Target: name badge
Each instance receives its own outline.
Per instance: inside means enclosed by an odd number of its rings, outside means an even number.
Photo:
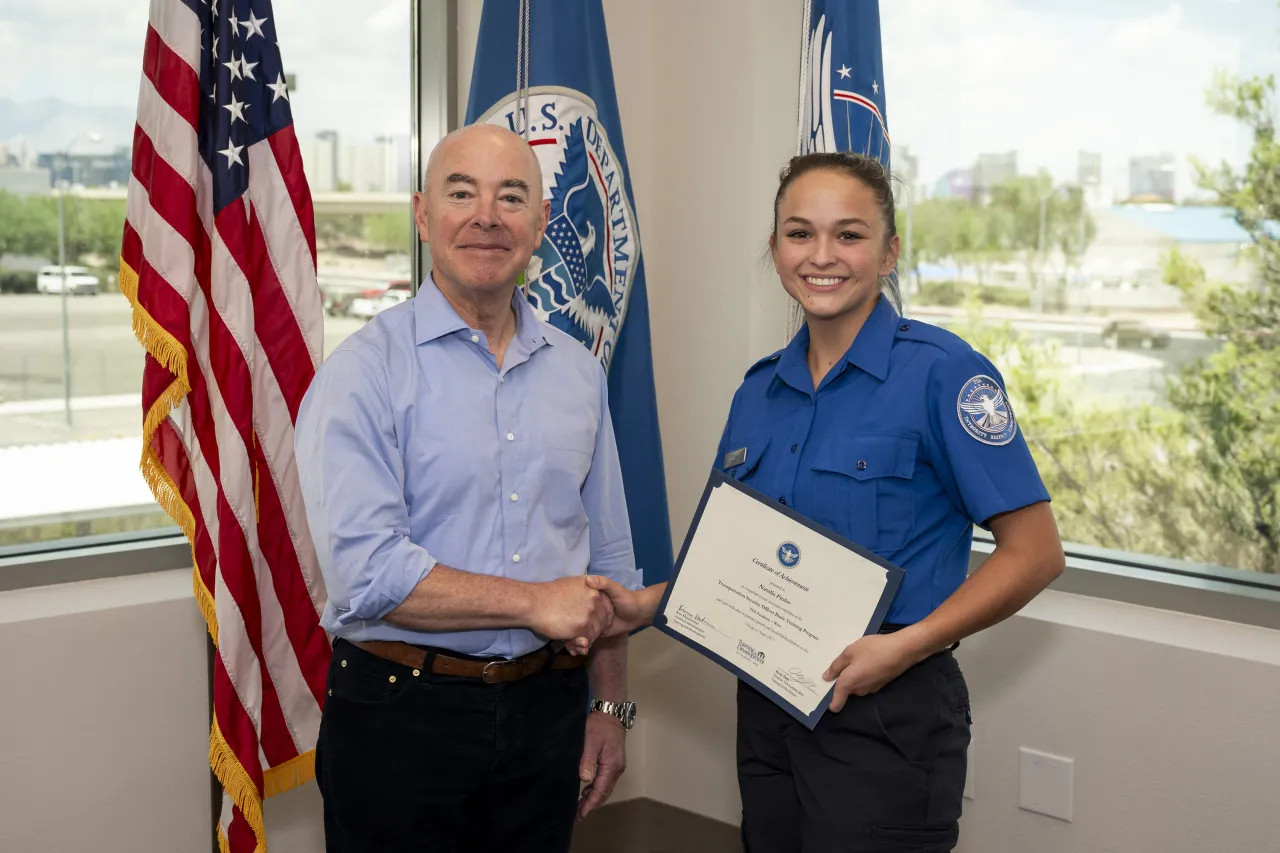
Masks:
[[[746,460],[747,448],[745,447],[732,451],[726,454],[723,461],[723,467],[726,469],[742,464]]]

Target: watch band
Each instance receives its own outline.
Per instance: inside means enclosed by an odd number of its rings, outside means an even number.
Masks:
[[[590,710],[602,712],[619,720],[623,726],[628,732],[633,726],[636,712],[636,704],[631,702],[617,703],[599,699],[594,699]]]

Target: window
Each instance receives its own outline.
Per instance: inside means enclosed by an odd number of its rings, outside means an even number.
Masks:
[[[1264,84],[1256,107],[1239,95],[1280,69],[1280,10],[1274,2],[998,0],[944,4],[912,0],[881,4],[889,113],[895,143],[893,164],[903,183],[898,202],[898,227],[907,253],[902,284],[908,313],[951,328],[992,357],[1003,373],[1023,430],[1052,494],[1064,541],[1265,573],[1280,573],[1280,347],[1275,346],[1280,290],[1275,145],[1268,138],[1280,99]]]
[[[130,307],[116,286],[147,12],[147,4],[76,0],[55,8],[11,3],[0,15],[0,48],[6,56],[6,74],[0,77],[0,546],[170,526],[138,472],[141,443],[140,386],[144,352],[132,334]],[[318,272],[326,309],[325,353],[408,290],[410,263],[410,4],[393,0],[362,4],[357,15],[337,0],[272,0],[289,83],[293,115],[316,212]],[[59,259],[59,219],[65,236],[65,275]]]

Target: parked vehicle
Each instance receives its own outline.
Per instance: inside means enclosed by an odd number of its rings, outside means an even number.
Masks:
[[[411,295],[407,289],[389,289],[381,293],[373,296],[359,296],[351,300],[347,314],[351,316],[368,320],[375,316],[382,311],[407,301]]]
[[[368,287],[358,290],[322,286],[322,294],[324,310],[330,316],[360,316],[366,319],[372,315],[367,313],[370,309],[369,304],[362,304],[359,314],[353,313],[352,308],[354,303],[359,300],[373,300],[387,293],[403,293],[404,297],[403,301],[412,295],[409,280],[396,280],[385,284]]]
[[[65,279],[68,295],[87,294],[96,296],[99,286],[99,279],[83,266],[67,266]],[[36,284],[37,292],[45,294],[62,294],[64,279],[62,267],[56,266],[43,266],[38,271]]]
[[[1170,335],[1166,332],[1155,328],[1139,320],[1115,320],[1104,326],[1101,334],[1104,345],[1111,348],[1132,347],[1139,347],[1144,349],[1165,348],[1170,345]]]

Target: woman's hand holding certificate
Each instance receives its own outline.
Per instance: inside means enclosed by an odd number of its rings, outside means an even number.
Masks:
[[[735,673],[811,728],[829,705],[832,687],[825,679],[847,647],[864,634],[876,631],[901,580],[902,571],[789,510],[715,471],[710,479],[654,625]]]

